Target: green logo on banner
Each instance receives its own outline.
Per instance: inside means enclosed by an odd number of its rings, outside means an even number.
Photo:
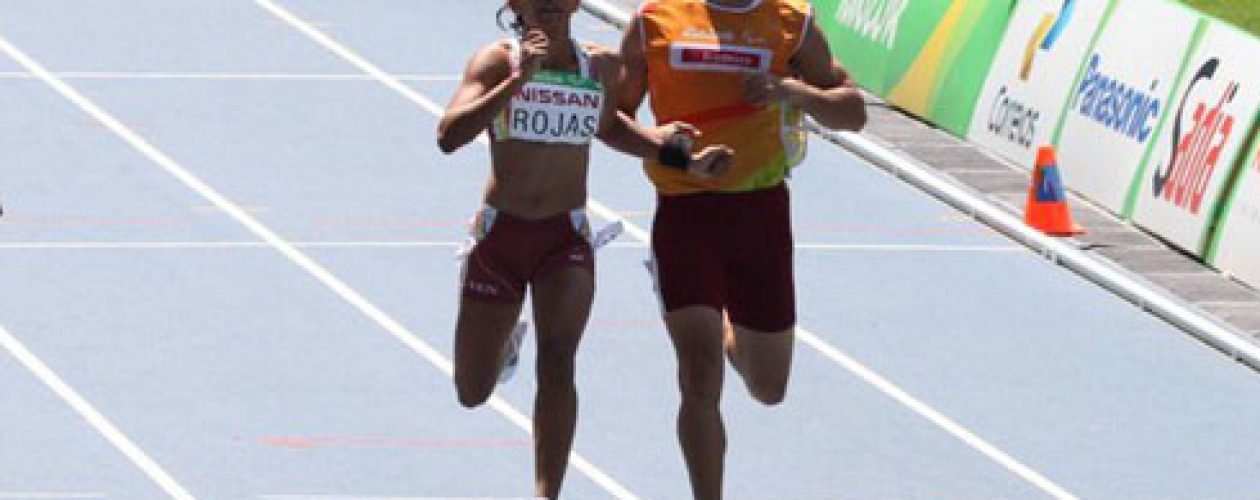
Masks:
[[[828,37],[834,54],[859,84],[899,106],[958,134],[965,134],[969,126],[977,98],[990,68],[1016,0],[814,0],[820,23]]]

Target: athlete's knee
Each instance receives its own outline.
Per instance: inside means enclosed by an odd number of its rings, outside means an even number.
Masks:
[[[693,359],[680,363],[679,372],[679,384],[681,396],[685,403],[712,405],[718,404],[722,388],[724,366],[720,357],[716,357],[716,361]]]
[[[759,402],[768,406],[775,406],[780,404],[785,400],[789,377],[789,372],[786,366],[782,367],[764,367],[759,371],[755,369],[746,370],[744,379],[750,395]]]
[[[725,366],[722,343],[723,319],[721,313],[707,306],[695,306],[672,311],[666,315],[666,322],[677,355],[679,387],[684,405],[698,404],[716,406],[720,398]]]
[[[488,400],[490,392],[480,392],[474,393],[470,391],[459,390],[459,402],[461,406],[467,409],[472,409],[477,408],[484,404]]]
[[[541,341],[538,347],[537,369],[539,387],[565,388],[574,385],[575,369],[575,359],[577,347],[576,342],[566,341]]]
[[[753,398],[760,403],[767,406],[777,406],[784,402],[787,388],[786,379],[779,381],[775,381],[755,383],[749,385],[749,391]]]
[[[737,370],[741,375],[750,394],[757,401],[768,406],[780,405],[785,399],[791,367],[792,354],[794,343],[794,333],[792,329],[759,331],[737,326],[738,349],[742,354],[735,364]]]
[[[455,383],[458,400],[461,406],[471,409],[482,405],[488,400],[493,391],[493,381],[486,383],[476,380],[472,380],[472,377],[466,376],[461,376],[457,374],[455,377]]]

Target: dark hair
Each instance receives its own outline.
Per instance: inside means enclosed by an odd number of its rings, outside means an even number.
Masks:
[[[509,5],[505,4],[496,12],[496,22],[499,28],[505,32],[509,31],[518,37],[523,37],[526,30],[525,25],[520,15],[511,9]],[[505,23],[504,14],[508,12],[510,12],[514,15],[514,19]]]

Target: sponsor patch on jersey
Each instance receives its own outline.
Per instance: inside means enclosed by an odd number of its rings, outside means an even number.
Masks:
[[[670,47],[670,65],[676,69],[698,71],[729,72],[764,72],[769,70],[772,56],[771,51],[765,48],[686,42],[673,42]]]

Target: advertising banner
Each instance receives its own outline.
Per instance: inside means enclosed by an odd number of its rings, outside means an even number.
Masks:
[[[891,56],[902,20],[912,0],[812,0],[815,12],[814,18],[827,37],[834,57],[840,62],[859,85],[882,97],[887,92],[887,63]]]
[[[1016,0],[814,0],[816,18],[829,38],[834,55],[850,72],[859,84],[901,108],[961,136],[966,134],[976,105],[976,98],[983,83]]]
[[[1201,17],[1165,0],[1118,0],[1090,52],[1086,56],[1078,77],[1068,97],[1068,105],[1052,138],[1059,150],[1060,167],[1068,187],[1118,214],[1123,213],[1137,172],[1155,141],[1160,123],[1172,111],[1173,91],[1195,37],[1207,24]]]
[[[1133,221],[1187,251],[1204,257],[1210,229],[1218,214],[1217,209],[1236,159],[1247,142],[1251,121],[1260,107],[1260,58],[1255,55],[1260,52],[1254,39],[1232,27],[1212,21],[1190,58],[1170,105],[1166,122],[1159,133],[1154,148],[1135,181]]]
[[[1256,138],[1252,149],[1242,160],[1238,179],[1224,209],[1217,238],[1209,253],[1208,260],[1215,267],[1256,288],[1260,288],[1260,138]]]
[[[970,125],[979,93],[997,50],[1015,4],[1016,0],[955,0],[951,2],[918,0],[913,2],[902,27],[888,70],[888,101],[959,136],[965,136]],[[933,15],[939,21],[932,24]]]
[[[1008,26],[979,98],[967,138],[1031,170],[1037,148],[1051,143],[1052,136],[1083,60],[1105,15],[1110,9],[1111,0],[1025,0],[1018,4]]]

